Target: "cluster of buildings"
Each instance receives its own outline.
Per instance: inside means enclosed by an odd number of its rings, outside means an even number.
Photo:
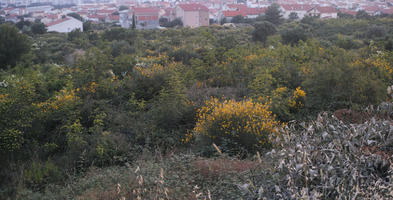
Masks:
[[[180,19],[185,27],[191,27],[191,28],[203,26],[208,26],[210,18],[209,13],[209,8],[202,4],[198,3],[189,3],[185,4],[178,4],[173,7],[169,7],[162,9],[158,7],[132,7],[128,10],[120,11],[120,25],[125,28],[129,28],[134,23],[136,24],[136,28],[141,29],[151,29],[159,27],[159,19],[162,18],[166,19],[168,21],[172,21],[176,19]]]
[[[220,23],[224,18],[226,22],[230,22],[235,16],[241,16],[249,19],[264,15],[267,9],[273,2],[279,4],[281,12],[284,18],[290,18],[295,17],[300,19],[306,16],[318,16],[321,18],[337,18],[339,12],[355,16],[358,11],[363,10],[370,15],[393,14],[393,0],[279,0],[247,0],[242,3],[237,3],[237,0],[191,0],[187,1],[175,0],[144,1],[138,0],[25,0],[0,0],[1,5],[0,16],[7,21],[18,22],[22,17],[26,20],[39,20],[47,25],[49,31],[68,32],[78,28],[83,30],[83,25],[81,21],[104,22],[115,23],[125,28],[129,28],[133,26],[138,29],[147,29],[160,28],[159,21],[163,19],[170,22],[179,18],[185,27],[192,27],[207,26],[212,23]],[[77,13],[81,18],[79,20],[69,16],[70,13]]]

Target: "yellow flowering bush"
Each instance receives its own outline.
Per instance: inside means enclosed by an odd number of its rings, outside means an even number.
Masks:
[[[273,134],[277,133],[276,129],[280,126],[280,122],[275,119],[275,117],[270,110],[270,106],[266,103],[260,103],[251,99],[244,99],[243,101],[227,100],[221,102],[216,98],[212,98],[204,103],[206,105],[199,109],[197,118],[197,122],[194,130],[194,135],[201,135],[206,136],[211,139],[218,145],[228,145],[228,140],[235,149],[237,147],[232,145],[239,145],[243,148],[250,150],[260,147],[267,147],[271,145],[269,138]],[[187,138],[186,141],[190,141]]]
[[[57,110],[62,109],[68,106],[73,105],[79,100],[79,98],[76,94],[79,90],[80,89],[73,90],[67,89],[63,89],[54,97],[44,102],[37,103],[33,103],[36,107],[41,108],[43,112],[45,112]]]
[[[393,68],[391,64],[385,57],[387,57],[388,56],[384,56],[381,52],[382,55],[375,56],[367,59],[364,61],[368,64],[372,66],[374,66],[382,71],[383,71],[391,75],[393,74]]]
[[[304,100],[306,96],[306,92],[305,91],[300,88],[302,87],[297,87],[293,93],[293,97],[292,97],[288,100],[290,107],[299,109],[300,108],[304,106]]]
[[[300,86],[293,90],[286,87],[279,87],[270,92],[269,96],[265,95],[266,96],[259,96],[257,101],[266,102],[270,105],[270,110],[275,114],[277,119],[281,121],[289,121],[295,119],[297,114],[301,113],[301,110],[305,107],[306,99],[306,93]]]

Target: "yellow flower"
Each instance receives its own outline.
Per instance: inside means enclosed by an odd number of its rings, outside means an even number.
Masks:
[[[270,106],[266,103],[261,103],[257,102],[252,99],[244,99],[243,101],[227,100],[221,102],[216,98],[211,98],[210,100],[206,101],[204,106],[198,110],[197,121],[196,125],[193,131],[195,135],[202,134],[200,135],[205,135],[211,138],[234,137],[238,138],[245,137],[251,137],[255,138],[255,142],[266,140],[274,131],[276,127],[280,126],[280,122],[275,120],[275,117],[270,110]],[[270,144],[267,140],[266,144]]]
[[[8,94],[0,94],[0,100],[3,100],[7,98],[8,96]]]
[[[69,105],[71,103],[75,102],[79,97],[75,95],[75,91],[79,91],[77,90],[79,89],[73,90],[64,89],[60,91],[58,95],[55,96],[55,97],[48,100],[47,101],[34,104],[33,105],[38,107],[38,108],[42,109],[43,112],[46,112],[50,110],[57,110],[65,106],[65,105]]]
[[[297,87],[295,91],[294,92],[294,96],[293,94],[294,98],[302,97],[305,97],[306,95],[305,91],[300,88],[302,87]]]

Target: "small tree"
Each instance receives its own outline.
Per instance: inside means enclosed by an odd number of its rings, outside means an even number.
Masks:
[[[132,29],[136,29],[136,23],[135,16],[133,13],[132,18]]]
[[[299,19],[298,14],[295,12],[291,12],[289,15],[289,20],[292,21]]]
[[[356,18],[359,19],[369,19],[370,17],[370,16],[366,11],[362,10],[358,11],[356,14]]]
[[[380,37],[384,37],[386,35],[386,31],[384,27],[380,26],[372,25],[374,26],[370,26],[367,31],[366,36],[369,38]]]
[[[178,26],[181,27],[183,26],[183,23],[181,19],[179,18],[177,18],[169,22],[166,18],[161,18],[160,21],[160,25],[164,27],[174,27]]]
[[[221,22],[221,25],[227,23],[227,19],[225,17],[221,20],[220,24]]]
[[[86,32],[91,30],[92,29],[92,25],[91,21],[87,21],[83,23],[83,31],[85,31]]]
[[[159,25],[163,27],[167,27],[167,26],[169,22],[170,21],[166,18],[162,17],[159,19]]]
[[[385,47],[384,45],[385,50],[389,51],[393,51],[393,42],[391,38],[390,40],[389,40],[385,43]]]
[[[44,24],[40,22],[36,22],[32,24],[31,28],[31,32],[34,34],[42,34],[46,33],[47,30],[45,24]]]
[[[354,18],[354,16],[350,14],[340,12],[337,14],[338,18],[350,19]]]
[[[284,44],[290,44],[292,45],[298,43],[300,40],[305,41],[307,40],[308,36],[306,32],[307,32],[306,30],[301,27],[297,27],[285,30],[281,33],[281,36]]]
[[[300,23],[305,24],[311,25],[312,24],[315,22],[315,17],[313,17],[309,15],[305,15],[300,21]]]
[[[66,15],[72,17],[81,21],[84,21],[82,17],[77,13],[70,13]]]
[[[279,5],[275,3],[268,7],[268,8],[265,13],[265,19],[270,22],[277,25],[278,24],[280,24],[282,20],[282,17],[280,9],[280,5]]]
[[[119,7],[119,11],[127,10],[130,8],[128,6],[122,5]]]
[[[234,17],[233,17],[231,21],[233,23],[243,23],[245,19],[244,18],[242,15],[238,15]]]
[[[171,27],[176,27],[177,26],[182,27],[183,25],[183,21],[179,18],[177,18],[171,22]]]
[[[83,34],[80,29],[76,29],[67,34],[69,42],[70,41],[75,41],[79,38],[82,38],[83,36]]]
[[[112,53],[113,56],[116,57],[122,54],[122,53],[126,54],[130,54],[132,52],[132,48],[130,44],[126,41],[122,40],[118,41],[117,40],[113,41],[111,45]]]
[[[23,30],[24,27],[28,27],[31,26],[31,22],[29,21],[25,21],[23,17],[22,17],[19,22],[18,21],[15,25],[19,30]]]
[[[30,51],[30,42],[27,36],[19,33],[18,29],[13,26],[6,24],[2,24],[0,27],[0,68],[7,68],[7,66],[12,65],[10,66],[15,65],[18,60],[24,55]]]
[[[254,25],[255,29],[253,32],[253,39],[257,41],[260,41],[264,43],[266,42],[268,36],[275,34],[277,32],[276,28],[272,23],[264,21],[265,22],[260,22]]]

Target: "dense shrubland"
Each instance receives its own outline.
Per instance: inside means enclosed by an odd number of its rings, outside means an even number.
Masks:
[[[327,199],[344,197],[375,198],[369,195],[387,196],[391,185],[391,153],[389,140],[392,129],[392,98],[385,88],[393,85],[392,18],[382,18],[321,20],[312,18],[282,23],[258,22],[233,28],[216,26],[193,29],[181,28],[162,30],[131,30],[93,25],[85,32],[74,31],[68,34],[46,33],[21,33],[11,25],[0,25],[0,163],[0,199],[61,199],[68,198],[91,199],[131,199],[139,197],[143,199],[230,199],[266,197],[271,198],[296,198],[311,196]],[[344,110],[352,115],[361,117],[355,125],[320,112]],[[365,107],[379,105],[378,110]],[[19,42],[10,44],[13,39]]]

